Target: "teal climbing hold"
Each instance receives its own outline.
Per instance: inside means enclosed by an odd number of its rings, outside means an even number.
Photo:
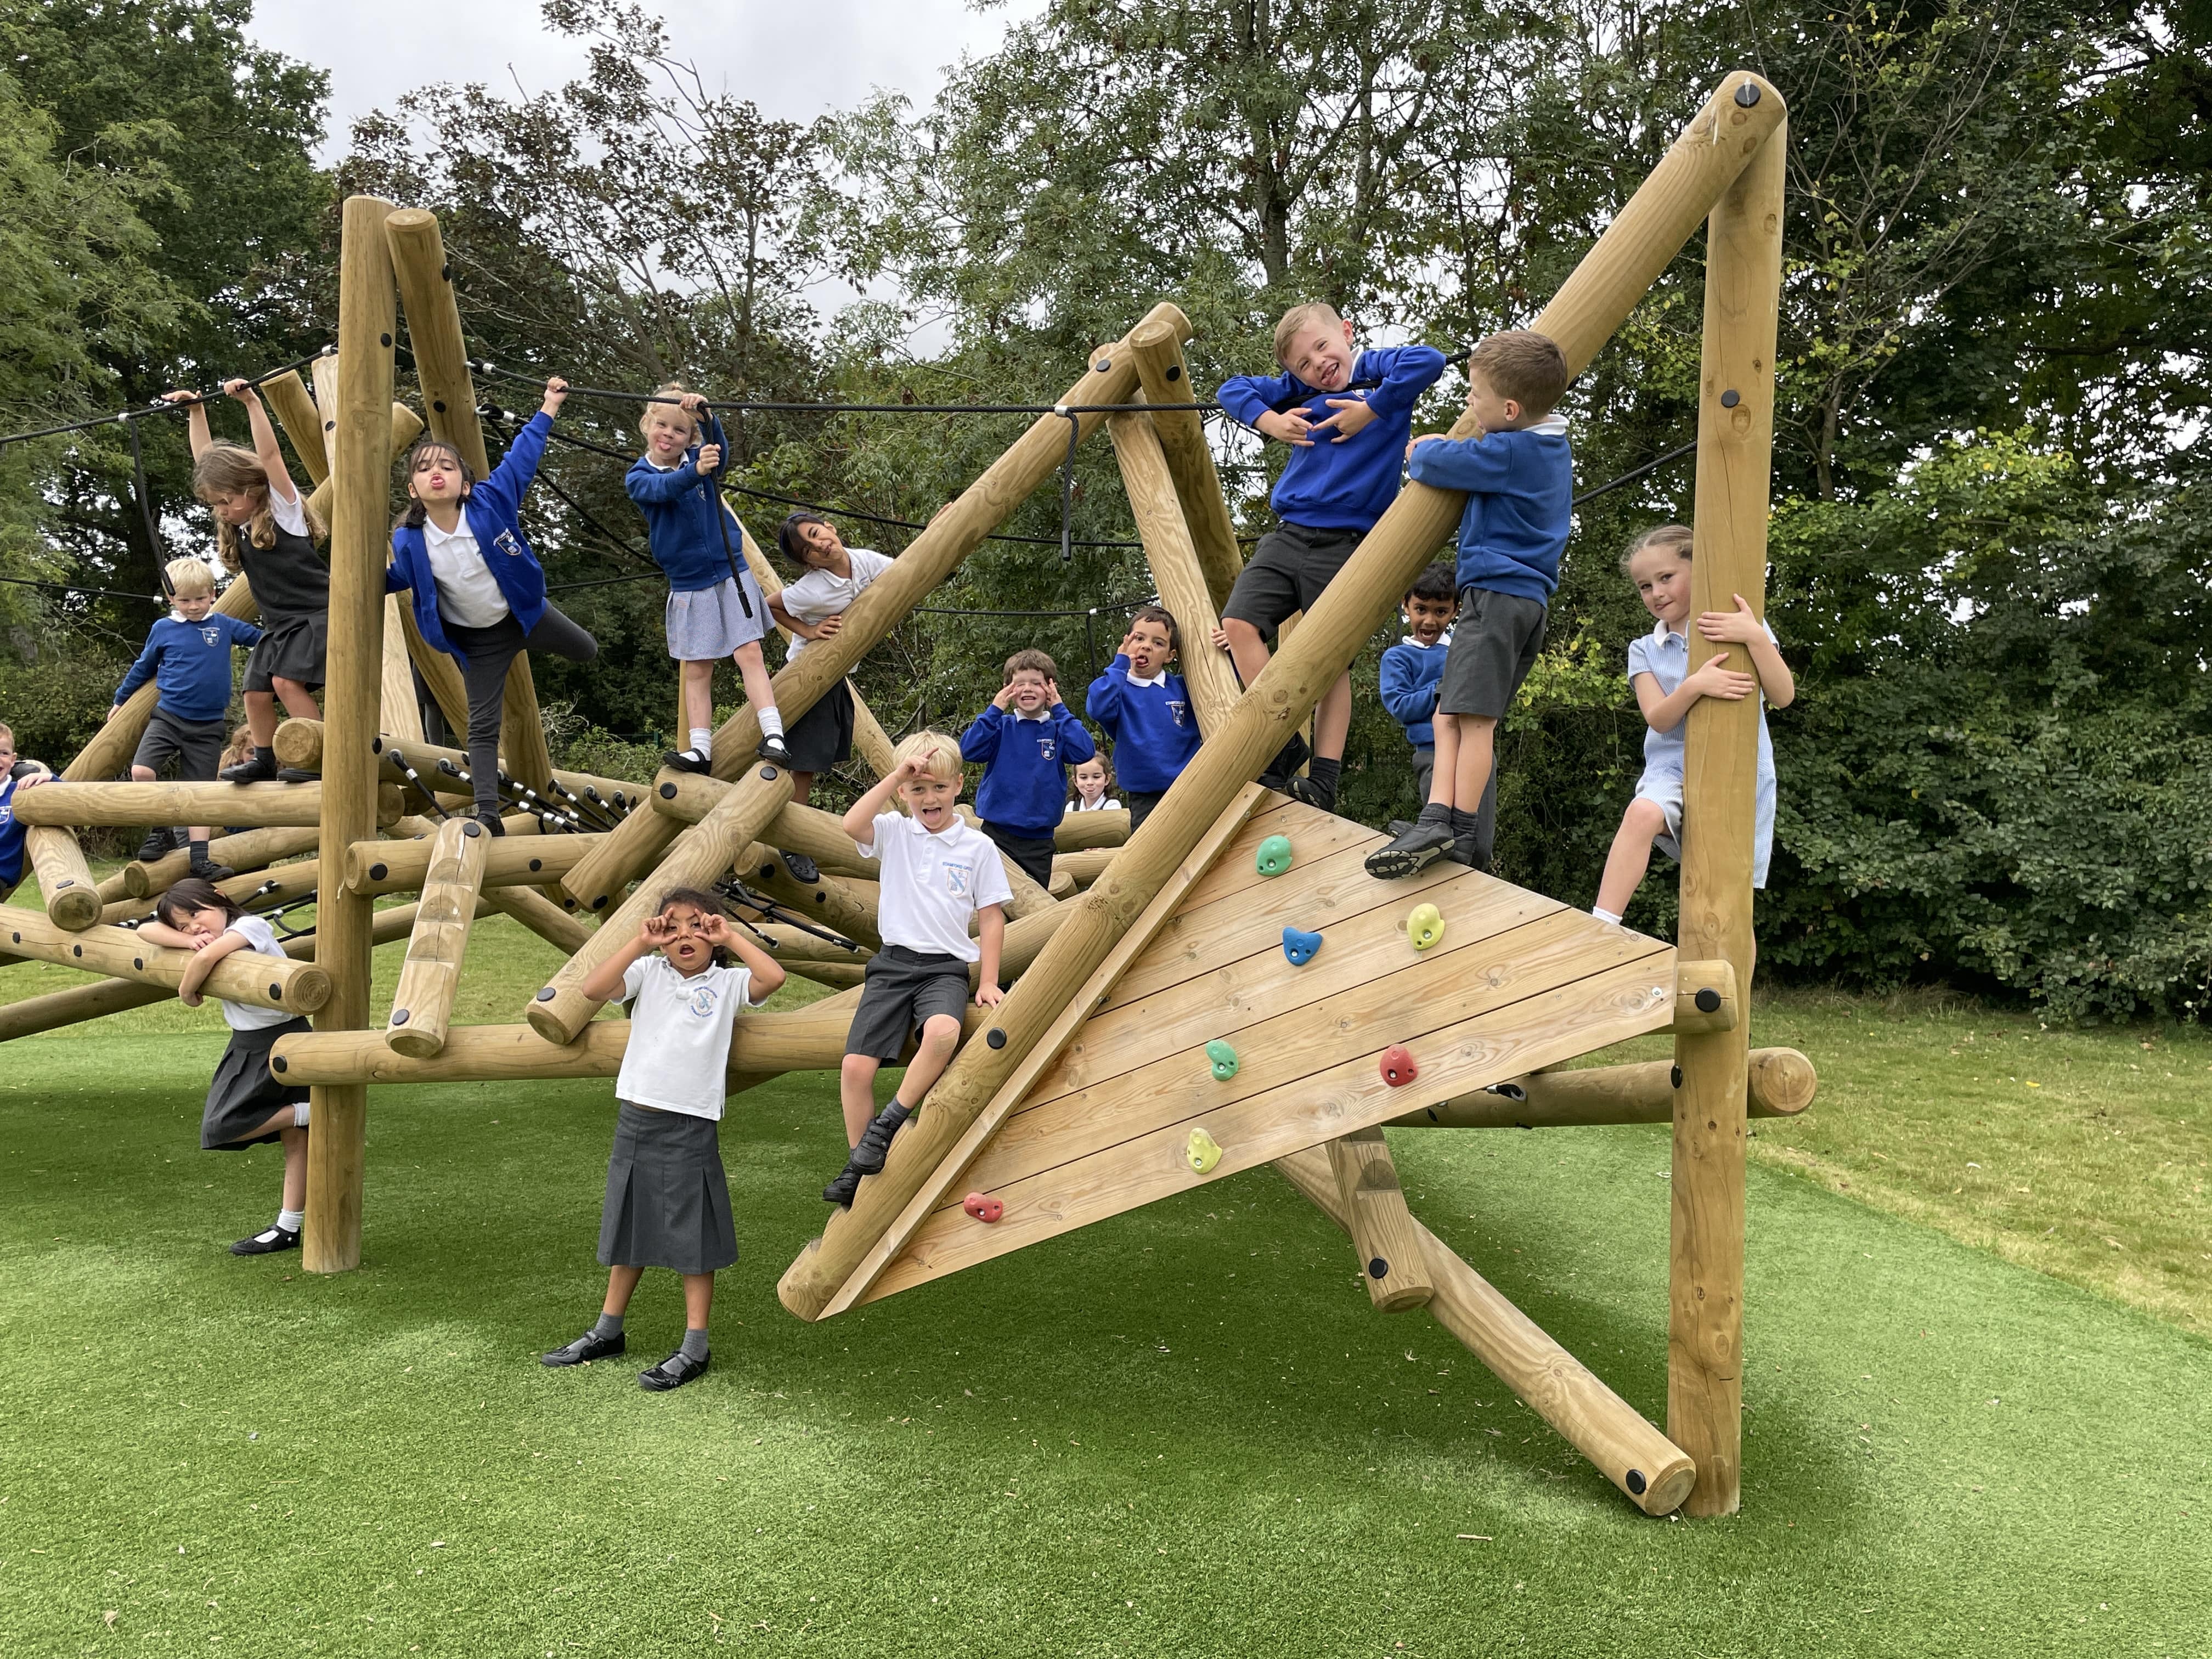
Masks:
[[[1272,835],[1264,839],[1257,849],[1256,866],[1259,873],[1267,877],[1279,876],[1290,869],[1293,861],[1293,850],[1290,840],[1283,835]]]
[[[1287,925],[1283,930],[1282,946],[1286,957],[1293,965],[1303,966],[1311,960],[1322,946],[1322,936],[1318,932],[1307,932]]]
[[[1213,1077],[1219,1081],[1230,1081],[1237,1074],[1239,1065],[1238,1056],[1233,1048],[1225,1041],[1215,1039],[1206,1042],[1205,1051],[1211,1066]]]

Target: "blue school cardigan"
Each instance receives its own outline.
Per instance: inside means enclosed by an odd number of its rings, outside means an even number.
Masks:
[[[463,506],[464,519],[515,620],[526,635],[547,609],[545,573],[522,535],[519,521],[520,505],[538,468],[553,418],[541,410],[515,435],[498,468],[473,486]],[[386,592],[412,592],[412,609],[419,629],[428,644],[465,663],[467,659],[446,636],[440,617],[436,585],[422,528],[402,526],[392,532],[393,561],[386,570]]]

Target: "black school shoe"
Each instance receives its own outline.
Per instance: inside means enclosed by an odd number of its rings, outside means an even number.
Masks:
[[[711,761],[694,750],[663,751],[663,764],[667,769],[694,775],[705,775],[711,771]]]
[[[1450,852],[1456,840],[1448,823],[1419,819],[1382,848],[1369,855],[1364,864],[1368,874],[1379,879],[1392,880],[1410,877]]]
[[[501,813],[496,808],[479,810],[472,814],[475,820],[483,830],[486,834],[493,837],[503,837],[506,833]]]
[[[1279,791],[1287,791],[1292,775],[1310,758],[1310,749],[1302,736],[1294,733],[1261,773],[1257,781],[1264,787]]]
[[[1294,799],[1325,812],[1334,813],[1337,798],[1335,790],[1308,776],[1299,775],[1289,779],[1284,791]]]
[[[223,769],[218,775],[222,781],[240,785],[275,781],[278,775],[274,750],[255,747],[247,761]]]
[[[811,859],[801,854],[786,851],[780,854],[782,863],[793,879],[803,885],[812,886],[820,880],[820,872],[817,866]]]
[[[658,1364],[639,1374],[639,1384],[644,1390],[659,1392],[674,1389],[705,1373],[709,1367],[710,1358],[692,1358],[679,1349]]]
[[[237,873],[234,869],[209,859],[201,859],[190,863],[189,872],[194,878],[210,882],[218,882],[230,878]]]
[[[850,1207],[863,1174],[848,1161],[844,1169],[823,1191],[823,1199],[827,1203],[842,1207]]]
[[[623,1354],[626,1351],[626,1338],[621,1332],[605,1337],[588,1330],[583,1335],[562,1347],[541,1355],[541,1364],[548,1368],[562,1368],[587,1364],[598,1359]]]
[[[878,1174],[884,1166],[892,1138],[912,1114],[896,1102],[879,1111],[852,1149],[848,1167],[862,1176]]]
[[[323,781],[320,772],[288,767],[278,769],[275,774],[276,781],[287,784],[314,783]]]
[[[777,734],[764,734],[757,748],[757,754],[760,759],[777,764],[789,766],[791,760],[791,751],[782,735]]]
[[[300,1248],[300,1232],[273,1225],[256,1235],[239,1240],[230,1247],[230,1254],[240,1256],[251,1256],[271,1254]]]
[[[149,863],[157,861],[172,851],[178,850],[183,844],[173,828],[164,826],[151,830],[134,855],[136,861]]]

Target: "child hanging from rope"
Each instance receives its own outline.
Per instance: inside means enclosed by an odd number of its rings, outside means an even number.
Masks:
[[[788,767],[792,762],[761,642],[772,620],[769,605],[741,553],[742,530],[734,534],[715,485],[726,456],[724,434],[701,395],[672,381],[658,387],[639,422],[647,453],[627,471],[625,487],[647,519],[650,550],[671,581],[664,618],[670,654],[681,663],[682,697],[689,727],[689,747],[665,754],[665,764],[685,772],[707,773],[712,765],[713,671],[723,656],[734,659],[763,733],[757,750],[760,758]]]
[[[526,651],[550,651],[571,661],[590,662],[599,653],[596,639],[547,601],[544,571],[522,535],[518,514],[568,391],[565,380],[549,379],[540,410],[515,435],[498,468],[480,482],[453,445],[427,435],[412,446],[404,465],[411,504],[395,526],[386,589],[412,593],[412,611],[425,642],[454,658],[461,667],[469,707],[467,742],[475,817],[495,837],[505,833],[500,810],[498,749],[507,677],[514,658]]]
[[[246,663],[242,699],[255,745],[248,761],[221,771],[223,781],[241,784],[275,780],[290,783],[319,781],[318,773],[276,767],[273,745],[278,702],[294,718],[320,719],[314,694],[323,684],[327,644],[329,570],[315,547],[328,533],[301,496],[286,466],[276,431],[256,390],[243,379],[232,379],[222,390],[246,407],[253,447],[211,440],[204,398],[191,391],[170,391],[161,401],[185,404],[193,465],[191,483],[195,495],[214,510],[220,564],[246,574],[259,615],[261,635]]]
[[[1732,653],[1723,648],[1693,672],[1688,668],[1692,531],[1672,523],[1646,532],[1632,544],[1621,564],[1657,625],[1628,648],[1628,674],[1648,726],[1644,739],[1645,766],[1610,851],[1593,912],[1601,921],[1618,924],[1646,872],[1654,843],[1671,857],[1680,857],[1687,712],[1703,696],[1736,702],[1759,692],[1766,707],[1785,708],[1795,699],[1794,680],[1772,634],[1741,595],[1734,596],[1734,609],[1704,612],[1697,617],[1697,629],[1707,641],[1744,648],[1754,672],[1731,667]],[[1753,886],[1764,889],[1769,865],[1776,805],[1776,775],[1764,706],[1759,719],[1756,775]]]

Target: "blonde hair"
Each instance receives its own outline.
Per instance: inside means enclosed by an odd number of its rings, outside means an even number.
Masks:
[[[927,775],[940,781],[957,782],[963,775],[959,749],[956,740],[944,733],[926,730],[911,734],[899,742],[892,753],[894,769],[904,765],[909,760],[923,760]]]
[[[172,594],[179,599],[212,596],[216,586],[212,574],[204,561],[187,556],[169,561],[164,568]]]
[[[1632,561],[1641,552],[1651,548],[1664,548],[1674,551],[1681,561],[1689,562],[1692,556],[1693,532],[1690,526],[1676,523],[1668,523],[1644,531],[1634,539],[1621,556],[1620,566],[1624,574],[1629,574]]]
[[[251,725],[241,724],[232,732],[222,757],[222,764],[226,767],[251,758],[254,746]]]
[[[1512,330],[1492,335],[1479,342],[1470,355],[1468,371],[1471,380],[1479,374],[1498,396],[1520,404],[1523,416],[1539,417],[1550,412],[1563,396],[1570,378],[1562,350],[1549,337],[1530,330]]]
[[[641,436],[649,436],[650,422],[659,415],[678,416],[690,422],[695,439],[701,435],[702,428],[699,419],[678,403],[655,401],[644,404],[637,428]],[[691,389],[682,383],[672,380],[657,386],[652,395],[656,399],[676,399],[689,394]]]
[[[259,502],[246,529],[248,542],[258,550],[274,547],[276,530],[269,501],[270,478],[255,453],[238,444],[219,441],[211,443],[194,460],[191,484],[197,499],[211,503],[217,495],[257,495]],[[239,528],[216,516],[218,562],[228,571],[241,568],[238,550]],[[307,499],[302,495],[299,502],[312,539],[319,544],[326,538],[326,530]]]
[[[1284,314],[1276,325],[1273,339],[1275,357],[1279,363],[1286,366],[1285,356],[1298,333],[1307,327],[1318,327],[1332,331],[1340,330],[1343,320],[1334,307],[1324,302],[1308,302],[1292,307]]]

